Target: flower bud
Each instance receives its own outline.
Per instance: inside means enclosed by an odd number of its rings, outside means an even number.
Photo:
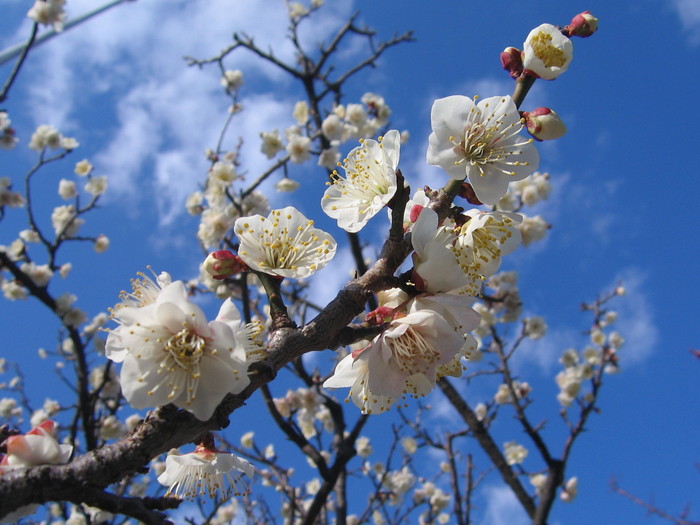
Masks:
[[[570,35],[568,36],[589,37],[598,30],[598,19],[589,13],[591,11],[584,11],[573,18],[570,24],[563,29]]]
[[[413,224],[414,223],[418,220],[418,217],[423,209],[425,207],[419,204],[414,204],[411,209],[409,215],[410,220]]]
[[[275,188],[279,192],[293,192],[298,188],[300,184],[296,181],[287,177],[285,177],[276,183]]]
[[[566,132],[566,126],[556,113],[551,109],[543,107],[539,107],[531,112],[523,112],[522,114],[525,119],[528,132],[538,141],[549,140],[553,140],[562,137]]]
[[[236,255],[226,250],[219,250],[209,254],[203,263],[203,267],[215,280],[221,280],[247,269],[247,265]]]
[[[366,315],[365,322],[373,326],[377,326],[385,323],[390,321],[393,317],[394,313],[394,309],[389,307],[381,306]]]
[[[510,76],[513,78],[519,77],[523,71],[522,53],[519,49],[512,47],[508,47],[501,53],[500,58],[503,69],[509,72]]]

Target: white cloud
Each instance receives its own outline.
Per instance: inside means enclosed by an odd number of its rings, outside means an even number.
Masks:
[[[530,522],[526,514],[517,500],[511,489],[504,485],[497,486],[488,486],[484,488],[483,495],[486,499],[486,509],[482,523],[485,525],[526,525]]]
[[[651,355],[659,341],[659,331],[655,321],[653,308],[646,291],[648,276],[638,268],[627,268],[620,272],[615,282],[611,284],[610,289],[620,283],[624,286],[626,292],[624,297],[613,300],[609,308],[618,312],[618,319],[613,329],[618,330],[626,341],[619,353],[622,367],[631,364],[636,364],[644,361]]]
[[[30,68],[25,73],[37,79],[29,100],[36,123],[49,123],[81,140],[81,134],[98,133],[105,145],[92,157],[98,171],[109,176],[111,197],[125,199],[133,216],[146,202],[157,210],[161,225],[168,225],[183,212],[184,199],[203,179],[207,165],[203,150],[215,147],[227,115],[229,101],[218,82],[219,70],[215,64],[203,68],[187,67],[182,57],[210,58],[230,44],[232,32],[251,34],[261,49],[274,49],[275,57],[292,64],[295,60],[295,49],[287,34],[288,17],[285,3],[274,0],[231,3],[225,0],[201,2],[144,1],[119,6],[68,31],[36,51]],[[223,146],[232,151],[240,136],[244,143],[244,168],[251,181],[271,164],[259,151],[259,132],[290,125],[294,95],[271,95],[289,80],[280,71],[247,50],[238,50],[225,59],[225,67],[243,69],[246,80],[241,96],[244,111],[234,119]],[[301,43],[308,46],[335,30],[352,7],[349,3],[343,6],[330,5],[319,12],[312,23],[301,23]],[[73,0],[69,7],[69,17],[80,15],[95,5],[91,0]],[[86,114],[83,107],[94,109],[96,97],[106,98],[104,115]],[[116,106],[115,114],[108,108]]]
[[[521,344],[512,359],[511,364],[516,374],[523,374],[533,369],[531,365],[536,365],[544,375],[552,375],[553,369],[560,367],[559,358],[565,349],[580,346],[581,341],[580,332],[577,328],[560,328],[554,329],[550,327],[544,337],[534,341],[526,338]]]
[[[700,44],[700,3],[696,0],[673,0],[673,6],[675,9],[685,30],[689,34],[690,42],[694,44]]]

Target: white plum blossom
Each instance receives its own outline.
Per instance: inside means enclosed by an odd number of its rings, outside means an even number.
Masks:
[[[367,113],[365,107],[361,104],[347,104],[345,112],[345,117],[348,122],[353,125],[359,128],[364,124],[367,119]]]
[[[100,234],[95,240],[93,247],[96,253],[103,253],[109,248],[110,242],[109,238],[105,234]]]
[[[450,495],[446,493],[440,488],[436,488],[430,499],[431,508],[435,512],[445,509],[449,505],[450,501]]]
[[[74,173],[80,176],[86,176],[90,174],[93,169],[93,165],[86,159],[84,159],[78,162],[77,162],[74,168]]]
[[[410,455],[414,454],[417,451],[418,445],[415,439],[409,436],[407,436],[401,439],[401,445],[406,453]]]
[[[294,207],[287,207],[282,209],[272,210],[267,218],[257,215],[239,218],[235,221],[234,230],[240,242],[238,254],[248,266],[258,271],[281,277],[298,278],[305,278],[322,268],[332,259],[335,254],[337,243],[328,233],[313,227],[314,222],[308,219]]]
[[[0,476],[5,471],[49,464],[63,464],[69,460],[73,449],[72,445],[59,444],[54,435],[55,422],[46,419],[26,434],[10,436],[4,442],[6,454],[0,454]],[[19,519],[35,512],[38,505],[31,504],[23,506],[8,514],[0,516],[0,523],[14,523]]]
[[[478,315],[469,308],[463,297],[446,294],[426,295],[427,302],[422,302],[418,299],[410,300],[405,292],[394,289],[380,293],[380,312],[386,313],[388,325],[367,347],[354,351],[341,360],[333,374],[323,385],[327,388],[339,388],[350,387],[349,398],[366,414],[388,411],[394,403],[408,395],[416,397],[427,395],[434,388],[436,380],[444,374],[440,369],[450,364],[465,345],[465,332],[478,325]],[[455,298],[464,302],[460,307],[455,304]],[[400,305],[405,305],[400,309],[395,307]]]
[[[384,479],[384,482],[388,489],[392,492],[394,496],[399,498],[414,486],[416,478],[409,470],[408,466],[404,466],[401,470],[393,471],[389,473]]]
[[[337,146],[333,146],[323,150],[319,155],[317,165],[325,168],[329,170],[334,170],[338,163],[340,159],[340,152]]]
[[[242,435],[240,439],[241,446],[245,448],[252,449],[254,445],[254,432],[250,431]]]
[[[15,132],[11,125],[11,120],[9,117],[7,112],[0,110],[0,148],[8,150],[13,148],[19,140],[15,136]]]
[[[201,214],[200,224],[198,228],[197,237],[206,248],[214,248],[220,243],[233,225],[236,218],[235,210],[233,206],[227,206],[222,209],[215,207],[205,209]]]
[[[12,181],[7,177],[0,177],[0,207],[6,206],[13,207],[19,207],[23,206],[25,201],[20,193],[10,191],[12,187]]]
[[[520,445],[513,441],[507,442],[504,446],[505,458],[508,465],[513,465],[522,463],[528,455],[528,450],[524,446]]]
[[[573,57],[573,44],[557,27],[551,24],[542,24],[530,32],[524,44],[523,53],[523,68],[527,71],[542,79],[553,80],[566,71]]]
[[[505,404],[510,402],[512,398],[510,389],[509,389],[508,385],[504,384],[500,384],[494,397],[494,402],[497,404]]]
[[[304,5],[299,2],[291,2],[288,4],[289,14],[290,18],[295,19],[308,15],[308,10]]]
[[[535,489],[538,496],[541,496],[547,480],[547,474],[538,473],[530,476],[529,480]]]
[[[486,204],[495,204],[506,194],[509,182],[523,179],[538,167],[539,155],[531,139],[526,139],[519,134],[523,127],[522,120],[510,96],[499,96],[483,99],[477,104],[470,98],[458,95],[437,99],[432,106],[431,115],[432,132],[429,138],[427,162],[442,168],[454,179],[461,180],[468,179],[480,201]]]
[[[540,316],[532,316],[525,319],[524,331],[527,336],[531,339],[535,340],[539,339],[545,335],[547,331],[547,325],[544,319]]]
[[[248,461],[233,454],[208,449],[201,445],[196,448],[195,452],[181,455],[173,454],[167,456],[165,470],[157,479],[160,484],[168,487],[167,495],[171,495],[183,499],[192,499],[199,495],[207,495],[212,499],[219,495],[225,500],[232,492],[237,495],[243,492],[237,486],[244,474],[250,477],[254,475],[254,468]],[[230,486],[226,489],[226,479]]]
[[[66,16],[64,12],[64,8],[65,0],[35,0],[34,4],[27,14],[28,17],[38,24],[47,25],[52,25],[54,30],[58,32],[62,31]]]
[[[46,286],[53,275],[53,272],[48,264],[38,265],[33,262],[26,262],[21,264],[20,268],[22,272],[29,276],[34,284],[40,287]]]
[[[204,197],[203,193],[199,191],[195,191],[188,196],[186,200],[185,206],[187,211],[190,215],[195,216],[202,214],[204,207],[203,205],[204,201]]]
[[[235,168],[232,162],[218,161],[210,169],[207,176],[209,181],[215,181],[224,185],[228,185],[229,184],[238,178],[238,176],[235,171]]]
[[[353,149],[343,163],[345,178],[334,171],[331,176],[331,181],[324,194],[321,204],[325,213],[338,221],[338,226],[349,232],[357,232],[393,198],[397,187],[396,169],[398,165],[400,153],[400,136],[397,130],[390,130],[379,142],[371,139],[361,140],[361,145]]]
[[[610,345],[613,349],[618,350],[621,348],[625,341],[625,340],[618,331],[614,331],[609,334],[608,341]]]
[[[566,368],[574,366],[579,363],[579,356],[577,351],[573,348],[569,348],[563,352],[559,360],[560,363]]]
[[[3,296],[7,299],[12,301],[17,300],[23,300],[27,298],[28,292],[26,288],[25,288],[15,280],[4,280],[0,286],[3,292]]]
[[[497,272],[500,266],[502,256],[512,253],[521,243],[521,235],[516,226],[521,220],[521,216],[517,214],[504,212],[484,212],[474,209],[465,213],[470,219],[461,227],[453,250],[465,274],[478,276],[483,279],[492,275]],[[479,290],[472,290],[473,294]]]
[[[392,112],[389,106],[385,103],[385,99],[381,96],[374,93],[368,92],[361,97],[361,101],[369,108],[369,112],[373,115],[376,120],[376,125],[385,126]]]
[[[230,92],[234,91],[244,84],[244,79],[243,73],[239,70],[226,70],[220,80],[220,84],[228,91]]]
[[[292,134],[288,139],[288,143],[286,147],[286,150],[290,157],[291,162],[297,164],[303,163],[310,158],[311,138],[297,134]]]
[[[413,256],[413,278],[419,290],[430,292],[444,292],[465,287],[471,282],[469,277],[462,271],[457,258],[452,250],[452,246],[457,238],[453,228],[438,225],[438,218],[436,212],[429,208],[422,208],[413,226],[411,239],[414,250]]]
[[[299,125],[302,126],[306,125],[309,119],[309,109],[308,104],[304,101],[300,101],[295,104],[293,112],[293,116]]]
[[[488,414],[488,407],[483,403],[478,403],[475,408],[474,412],[478,420],[483,422]]]
[[[0,462],[0,473],[4,470],[48,464],[59,464],[66,463],[70,457],[73,448],[71,445],[59,444],[54,435],[55,422],[46,419],[26,434],[10,436],[5,442],[7,452]]]
[[[77,195],[77,191],[75,182],[65,179],[61,179],[59,182],[58,193],[61,198],[65,200],[69,200]]]
[[[78,147],[79,143],[75,139],[62,136],[54,127],[47,125],[40,125],[32,135],[30,140],[29,147],[31,150],[41,151],[46,148],[72,150]]]
[[[567,480],[562,491],[560,494],[561,501],[569,503],[575,499],[578,491],[578,477],[573,477]]]
[[[337,114],[332,113],[326,117],[322,123],[321,129],[324,136],[330,141],[338,141],[343,142],[348,139],[349,131],[347,126]]]
[[[517,226],[521,234],[523,246],[527,246],[534,242],[544,239],[548,231],[551,227],[550,224],[546,222],[540,214],[535,216],[526,216]]]
[[[133,293],[121,292],[122,302],[111,311],[112,318],[121,325],[110,331],[105,348],[105,357],[122,364],[120,380],[124,397],[136,409],[166,405],[172,403],[191,412],[200,420],[208,420],[226,393],[240,393],[248,384],[247,363],[257,347],[252,339],[256,327],[242,324],[238,310],[230,300],[223,302],[216,320],[209,322],[200,308],[189,300],[186,288],[182,281],[171,282],[169,274],[162,273],[157,282],[140,273],[140,279],[132,280]]]
[[[37,231],[33,229],[26,229],[19,232],[19,238],[27,243],[36,243],[40,241],[40,238]]]
[[[275,189],[279,192],[294,192],[300,186],[299,182],[292,179],[288,177],[284,177],[279,181],[275,185]]]
[[[51,220],[56,236],[61,235],[68,238],[73,237],[76,235],[80,227],[85,221],[81,218],[77,217],[75,207],[72,205],[68,205],[64,206],[59,206],[54,209],[51,216]]]
[[[261,132],[260,134],[262,141],[261,148],[261,152],[271,159],[280,151],[284,148],[281,137],[278,130],[276,129],[270,132]]]
[[[52,149],[56,149],[60,147],[61,135],[56,129],[48,125],[40,125],[32,135],[30,140],[29,147],[30,149],[40,151],[47,147]],[[38,3],[45,3],[44,1],[38,0]]]
[[[86,192],[90,193],[93,197],[97,197],[101,195],[106,191],[107,187],[107,176],[92,176],[85,185],[84,188]]]

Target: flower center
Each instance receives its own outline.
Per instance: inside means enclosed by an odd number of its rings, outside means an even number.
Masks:
[[[464,139],[457,143],[452,136],[450,139],[455,146],[454,151],[463,157],[458,163],[468,161],[472,164],[485,164],[492,161],[493,147],[499,138],[498,120],[495,126],[486,127],[482,122],[473,123],[465,128],[465,132]]]
[[[331,174],[331,184],[337,185],[344,196],[352,196],[364,204],[371,203],[375,195],[386,195],[389,190],[389,181],[385,174],[386,166],[379,159],[373,158],[372,152],[369,151],[363,140],[361,140],[362,145],[351,152],[351,156],[345,159],[343,165],[346,177],[341,177],[335,169]],[[380,149],[381,147],[381,136],[380,138]]]
[[[530,43],[536,56],[542,61],[547,68],[556,67],[563,67],[566,63],[567,58],[565,52],[551,44],[553,35],[540,31],[532,38]]]
[[[319,242],[320,240],[313,227],[314,222],[310,219],[302,226],[298,226],[291,231],[287,226],[281,227],[278,216],[273,219],[272,230],[264,229],[263,246],[267,254],[266,260],[262,262],[261,266],[268,265],[272,268],[287,269],[297,269],[299,264],[303,264],[305,259],[316,254],[326,253],[328,241]],[[311,264],[311,268],[315,268],[316,264]],[[287,219],[292,218],[287,215]]]
[[[194,373],[198,366],[199,362],[203,354],[206,343],[205,339],[189,329],[183,329],[169,338],[164,345],[163,351],[169,353],[173,360],[183,369]]]
[[[429,345],[421,334],[410,326],[406,332],[397,338],[385,338],[385,341],[391,349],[394,357],[398,365],[403,372],[412,375],[419,373],[427,373],[432,365],[438,361],[439,357],[439,352]]]

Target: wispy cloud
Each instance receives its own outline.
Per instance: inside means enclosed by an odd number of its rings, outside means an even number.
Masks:
[[[656,324],[655,314],[647,292],[648,275],[638,268],[625,268],[619,273],[616,281],[610,285],[610,289],[620,281],[626,290],[625,296],[614,301],[609,307],[618,312],[618,319],[615,327],[625,339],[625,343],[620,352],[622,366],[641,363],[651,356],[659,341],[659,330]]]
[[[486,507],[482,523],[485,525],[526,525],[530,522],[527,517],[512,491],[507,487],[503,485],[497,486],[486,486],[483,491],[483,496],[486,500]]]
[[[691,43],[695,45],[700,44],[700,4],[695,0],[673,0],[672,4],[677,13],[678,16],[684,29],[688,34]]]
[[[215,56],[230,43],[233,32],[250,34],[261,49],[274,49],[275,57],[292,64],[295,60],[295,48],[287,36],[288,18],[286,4],[275,0],[231,3],[225,0],[213,0],[205,3],[177,2],[139,2],[115,8],[64,34],[37,50],[26,73],[35,79],[29,102],[35,124],[48,123],[81,140],[87,129],[102,136],[104,145],[92,156],[98,170],[110,177],[110,192],[114,198],[126,198],[134,216],[146,202],[157,211],[161,225],[167,225],[184,212],[184,199],[203,179],[207,165],[203,150],[215,146],[224,122],[229,102],[218,82],[219,70],[214,66],[202,69],[186,66],[183,55],[204,58]],[[242,50],[227,58],[225,67],[242,69],[247,79],[240,98],[245,109],[234,121],[225,147],[232,150],[239,137],[243,138],[245,168],[251,179],[269,167],[269,162],[259,151],[259,132],[292,124],[291,112],[295,98],[291,91],[282,96],[270,94],[287,81],[278,69],[262,61],[252,53]],[[345,6],[329,5],[318,13],[313,24],[303,23],[300,30],[302,44],[311,45],[337,29],[351,8],[350,2]],[[105,115],[87,114],[82,110],[86,100],[94,101],[98,97],[106,98]],[[72,0],[69,7],[69,16],[80,14],[95,6],[91,0]],[[109,106],[118,108],[110,115]]]
[[[535,341],[528,339],[524,340],[514,355],[511,364],[516,374],[524,374],[532,370],[534,364],[541,374],[548,376],[553,376],[555,369],[560,368],[559,359],[566,349],[580,346],[581,340],[581,330],[577,327],[558,327],[548,330],[545,336]]]

